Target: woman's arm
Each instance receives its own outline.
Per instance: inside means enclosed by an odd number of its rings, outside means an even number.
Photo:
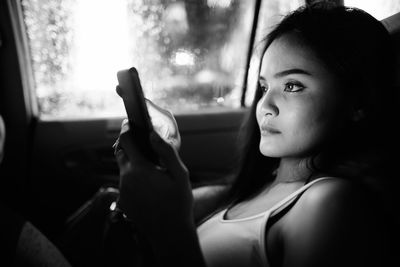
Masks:
[[[198,238],[196,228],[194,224],[190,225],[184,225],[178,226],[177,224],[172,227],[160,228],[160,232],[157,238],[153,238],[151,243],[157,263],[161,266],[180,266],[205,267],[206,265],[204,261]]]
[[[387,266],[383,263],[388,261],[388,233],[385,225],[384,216],[380,216],[379,207],[374,199],[362,188],[342,179],[335,179],[318,183],[306,191],[282,222],[280,230],[283,242],[283,253],[282,266],[310,267],[315,266]]]
[[[128,125],[124,122],[119,140],[120,148],[116,148],[116,156],[120,171],[120,196],[118,202],[118,206],[126,215],[133,225],[149,243],[153,250],[156,261],[161,266],[205,266],[197,235],[193,212],[193,197],[187,170],[174,147],[164,141],[154,132],[151,137],[151,144],[161,160],[162,166],[157,166],[143,157],[135,144],[136,140],[132,136]]]
[[[226,184],[220,184],[216,185],[209,185],[197,187],[192,190],[194,201],[194,218],[196,223],[200,222],[204,219],[212,212],[216,210],[223,202],[227,197],[230,189],[230,185]]]

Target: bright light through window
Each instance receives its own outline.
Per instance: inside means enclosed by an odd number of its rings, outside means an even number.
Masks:
[[[173,111],[195,110],[212,107],[239,107],[240,97],[254,11],[254,0],[193,1],[153,0],[22,0],[23,13],[27,31],[35,81],[35,89],[42,118],[56,118],[125,116],[125,111],[122,101],[114,91],[117,84],[116,73],[120,70],[129,68],[133,66],[137,68],[147,97],[157,104]],[[205,73],[209,73],[207,81],[201,78]]]
[[[374,16],[376,19],[381,20],[394,14],[400,11],[400,1],[398,0],[345,0],[344,3],[347,6],[360,8]]]
[[[207,0],[207,5],[211,7],[218,7],[225,8],[230,6],[232,2],[232,0]]]
[[[173,60],[174,64],[182,66],[193,66],[195,63],[195,58],[194,54],[189,51],[185,50],[178,50],[174,55]]]
[[[75,31],[74,46],[72,50],[73,55],[71,79],[73,81],[72,88],[77,91],[92,90],[94,94],[107,94],[111,88],[115,87],[115,70],[129,67],[131,63],[129,57],[129,46],[136,42],[135,38],[128,38],[129,35],[128,20],[126,12],[126,8],[123,1],[114,1],[113,5],[110,5],[107,0],[87,0],[85,1],[76,1],[74,27]]]

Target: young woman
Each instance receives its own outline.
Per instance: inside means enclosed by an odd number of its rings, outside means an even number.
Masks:
[[[326,4],[316,4],[311,6],[303,7],[288,15],[274,28],[265,41],[260,68],[259,86],[245,126],[245,147],[241,149],[241,167],[224,205],[197,226],[193,219],[193,200],[187,170],[173,147],[165,142],[154,132],[150,137],[153,147],[159,155],[165,168],[150,163],[137,151],[134,139],[130,138],[128,124],[124,122],[116,152],[121,177],[119,206],[138,231],[143,234],[151,245],[156,262],[161,266],[354,266],[385,266],[390,259],[390,232],[387,203],[382,190],[391,184],[393,162],[387,154],[396,137],[392,125],[394,117],[394,103],[392,50],[388,33],[379,21],[361,10]]]

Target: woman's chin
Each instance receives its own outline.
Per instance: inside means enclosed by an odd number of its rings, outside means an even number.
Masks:
[[[276,158],[281,157],[281,153],[275,149],[271,147],[267,147],[262,145],[261,144],[259,149],[261,154],[267,157],[269,157]]]

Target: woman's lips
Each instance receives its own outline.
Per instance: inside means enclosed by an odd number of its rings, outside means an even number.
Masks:
[[[266,125],[260,127],[261,133],[261,135],[272,135],[281,133],[280,131],[270,126]]]

